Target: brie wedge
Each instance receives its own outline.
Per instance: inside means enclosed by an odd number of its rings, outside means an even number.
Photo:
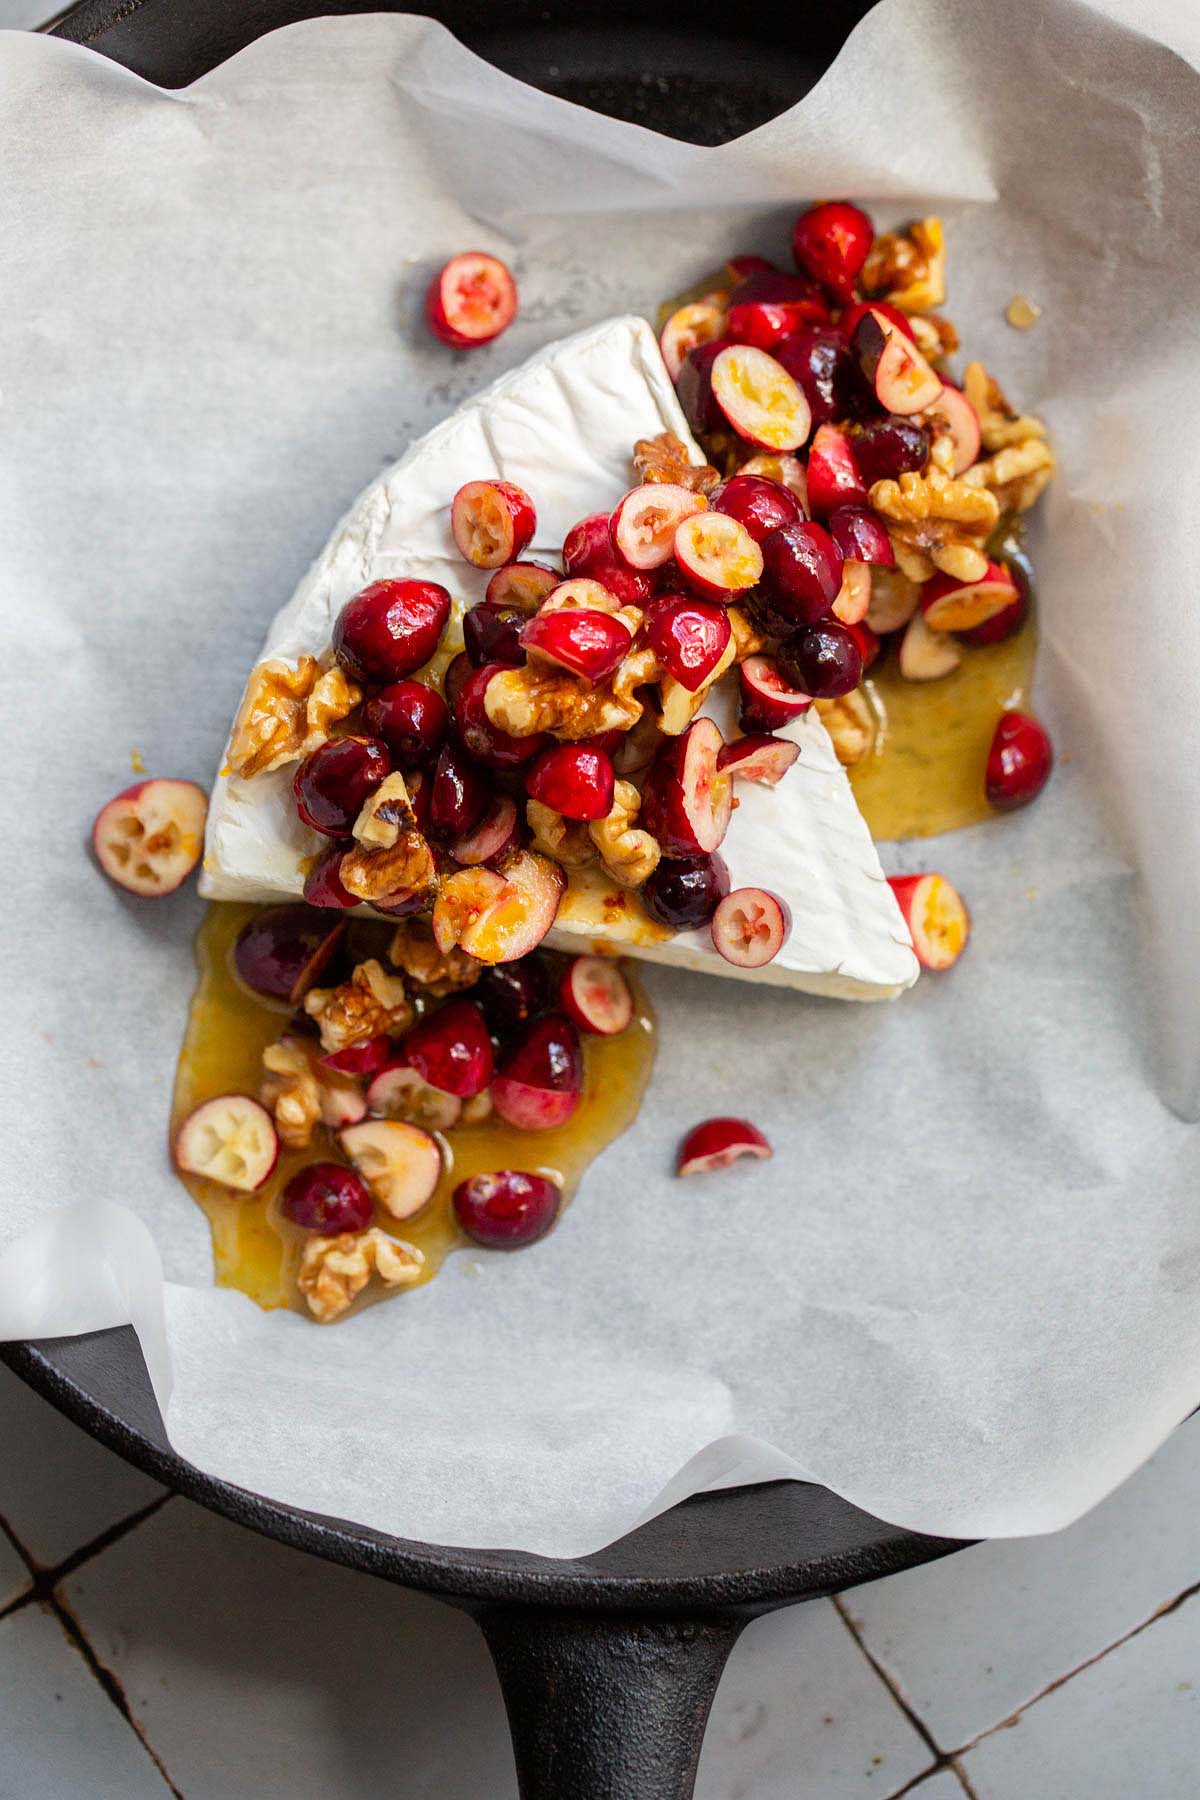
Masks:
[[[454,595],[453,643],[463,611],[483,598],[489,575],[464,562],[450,535],[450,502],[467,480],[503,477],[528,490],[537,505],[538,533],[526,555],[556,563],[565,534],[579,518],[617,502],[631,484],[634,439],[672,430],[701,463],[652,332],[641,318],[620,316],[550,346],[431,431],[359,497],[268,632],[261,659],[326,653],[335,619],[345,601],[373,579],[414,577],[440,582]],[[919,972],[907,930],[825,728],[814,710],[780,733],[800,743],[802,753],[777,788],[737,783],[737,805],[722,851],[735,886],[763,885],[788,902],[793,931],[774,962],[756,971],[735,968],[716,953],[705,930],[671,935],[649,920],[635,895],[615,887],[600,865],[572,874],[549,944],[574,951],[596,944],[654,961],[846,998],[889,999],[911,985]],[[200,891],[213,899],[269,902],[301,896],[307,869],[325,842],[299,822],[292,799],[293,766],[249,779],[223,773],[214,785]],[[728,737],[733,731],[733,699],[716,693],[710,708]]]

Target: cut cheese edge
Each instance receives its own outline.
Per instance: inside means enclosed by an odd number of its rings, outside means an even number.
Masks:
[[[615,318],[555,344],[505,376],[424,437],[361,495],[269,630],[260,660],[325,654],[342,604],[371,580],[412,577],[443,583],[456,601],[448,644],[460,648],[462,612],[483,598],[490,574],[468,565],[454,546],[449,522],[452,496],[467,480],[504,477],[526,489],[536,502],[539,526],[526,556],[557,564],[565,534],[579,518],[617,502],[631,483],[633,441],[671,430],[687,445],[694,462],[704,461],[688,430],[653,334],[643,319]],[[793,930],[776,960],[760,970],[737,969],[717,954],[706,931],[668,935],[648,919],[636,897],[616,887],[599,866],[574,873],[549,942],[562,948],[617,951],[663,963],[846,998],[891,998],[912,984],[919,972],[908,932],[828,735],[814,711],[781,732],[801,745],[801,756],[775,789],[739,781],[736,808],[722,851],[735,886],[760,885],[780,894],[792,911]],[[293,765],[248,779],[223,772],[212,792],[200,888],[211,899],[267,902],[301,897],[307,870],[326,842],[300,823],[292,800]],[[732,736],[733,699],[720,691],[709,708]]]

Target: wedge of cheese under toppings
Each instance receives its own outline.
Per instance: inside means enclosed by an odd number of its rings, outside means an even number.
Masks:
[[[635,439],[670,430],[687,444],[694,462],[705,460],[689,433],[652,331],[640,317],[618,317],[550,346],[431,431],[360,496],[269,631],[260,659],[327,653],[335,618],[346,600],[375,579],[413,577],[441,582],[456,599],[449,640],[458,648],[461,612],[483,598],[489,575],[465,563],[451,539],[449,503],[467,480],[503,477],[529,491],[537,506],[538,530],[526,556],[557,564],[565,534],[580,517],[615,504],[635,480],[630,456]],[[762,886],[781,896],[792,910],[792,933],[774,961],[758,971],[737,969],[715,952],[706,930],[671,935],[648,919],[634,893],[619,889],[598,865],[573,874],[548,944],[565,949],[606,948],[668,964],[852,999],[889,999],[911,985],[919,973],[910,938],[827,732],[813,710],[780,733],[801,744],[801,756],[774,789],[738,782],[736,809],[721,851],[735,886]],[[209,813],[201,892],[214,899],[269,902],[301,896],[307,869],[325,842],[299,822],[292,799],[293,765],[248,779],[224,774],[217,780]],[[714,691],[709,708],[728,737],[734,734],[733,692]]]

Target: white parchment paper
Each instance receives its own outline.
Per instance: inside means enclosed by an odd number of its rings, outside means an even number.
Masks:
[[[0,33],[0,630],[3,634],[6,1007],[0,1054],[7,1115],[0,1230],[0,1335],[69,1333],[132,1318],[140,1330],[174,1444],[197,1463],[263,1493],[418,1538],[572,1554],[592,1549],[686,1490],[787,1473],[819,1479],[893,1521],[966,1537],[1062,1526],[1132,1470],[1200,1397],[1200,1142],[1185,1118],[1198,1110],[1200,611],[1196,597],[1200,91],[1186,10],[1123,9],[1143,33],[1071,0],[886,0],[802,105],[733,146],[697,150],[579,111],[490,71],[427,21],[381,16],[310,22],[264,39],[185,93],[168,94],[65,44]],[[1038,703],[1066,754],[1038,807],[933,845],[888,847],[890,868],[943,867],[971,899],[975,941],[958,970],[871,1009],[651,970],[663,1045],[644,1116],[597,1164],[559,1231],[520,1257],[458,1256],[428,1288],[326,1331],[212,1288],[206,1224],[166,1167],[163,1132],[190,986],[195,896],[136,905],[101,880],[83,850],[90,819],[141,753],[149,770],[209,780],[262,632],[358,489],[466,394],[561,333],[619,310],[645,310],[740,247],[784,256],[789,219],[806,196],[860,195],[883,221],[936,207],[948,224],[952,317],[1021,403],[1048,416],[1062,464],[1035,536],[1045,625]],[[420,327],[420,299],[432,266],[470,243],[499,249],[519,275],[521,318],[493,348],[454,358]],[[769,1131],[776,1159],[717,1181],[673,1182],[671,1154],[683,1126],[736,1104]],[[1019,291],[1045,308],[1035,332],[1012,333],[1001,309]]]

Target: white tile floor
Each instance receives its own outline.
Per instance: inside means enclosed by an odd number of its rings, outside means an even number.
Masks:
[[[383,1792],[417,1800],[515,1800],[515,1783],[497,1684],[474,1626],[447,1608],[273,1545],[157,1489],[71,1427],[0,1369],[0,1800],[135,1800],[174,1793],[191,1800],[376,1800]],[[702,1757],[697,1800],[1068,1800],[1194,1800],[1200,1789],[1200,1591],[1200,1419],[1182,1428],[1146,1469],[1084,1522],[1055,1538],[985,1546],[841,1597],[760,1620],[742,1636],[719,1692]]]

